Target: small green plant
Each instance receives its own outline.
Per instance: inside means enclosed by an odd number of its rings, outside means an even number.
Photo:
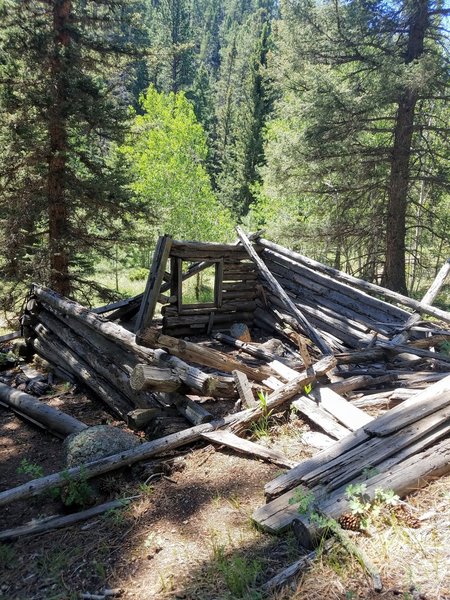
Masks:
[[[363,476],[366,480],[379,474],[379,470],[375,467],[373,467],[369,465],[363,469],[362,474]]]
[[[264,437],[268,436],[269,430],[269,421],[272,414],[273,410],[268,410],[267,403],[267,396],[261,389],[257,393],[262,414],[260,418],[256,422],[252,423],[252,431],[254,435],[258,438]]]
[[[151,496],[154,492],[154,486],[148,483],[143,483],[139,484],[138,488],[141,494],[145,495],[146,496]]]
[[[255,585],[257,577],[261,571],[261,563],[255,559],[249,560],[244,557],[237,556],[233,556],[229,558],[224,557],[219,561],[218,568],[222,574],[228,588],[233,596],[239,598],[243,598],[249,594],[251,587]]]
[[[126,518],[123,509],[117,508],[115,509],[111,509],[104,513],[103,518],[108,521],[112,524],[118,526],[122,525],[126,522]]]
[[[94,491],[87,481],[87,477],[83,468],[81,466],[79,475],[75,478],[71,476],[67,470],[62,472],[62,485],[51,489],[50,492],[55,499],[59,497],[65,506],[86,506],[92,503],[94,496]]]
[[[306,395],[309,395],[311,392],[313,387],[312,383],[311,383],[304,386],[304,391]]]
[[[34,479],[39,478],[44,476],[44,472],[42,467],[34,463],[29,462],[25,457],[21,462],[17,470],[17,474],[24,474],[29,476]]]
[[[289,504],[298,504],[298,512],[301,514],[309,514],[315,502],[315,494],[311,490],[307,490],[300,488],[295,490],[293,496],[289,500]]]
[[[439,347],[440,352],[450,355],[450,343],[449,341],[445,341],[440,344],[440,349]]]
[[[386,506],[391,506],[398,503],[399,498],[394,491],[389,489],[385,490],[380,488],[376,489],[372,500],[367,491],[367,487],[365,483],[360,483],[347,486],[345,495],[348,501],[349,510],[360,518],[360,525],[361,529],[368,529],[381,514]]]

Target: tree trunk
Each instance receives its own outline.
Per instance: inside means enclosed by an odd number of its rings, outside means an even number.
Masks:
[[[54,44],[53,53],[50,63],[51,79],[54,83],[51,89],[52,103],[49,113],[48,131],[49,141],[47,192],[49,231],[49,248],[50,286],[61,294],[66,296],[70,295],[71,289],[69,270],[69,253],[67,244],[69,235],[69,210],[65,187],[68,144],[65,110],[66,97],[64,70],[64,51],[70,42],[69,27],[69,19],[72,7],[70,0],[54,0],[53,5],[53,24]]]
[[[388,201],[386,243],[386,259],[384,277],[385,286],[403,294],[407,293],[405,269],[406,271],[405,256],[406,219],[410,170],[410,162],[415,111],[419,91],[417,87],[411,85],[402,91],[399,98],[394,133],[394,142],[392,150],[390,179],[388,191]],[[409,64],[420,57],[423,52],[425,34],[429,24],[429,13],[428,0],[415,0],[411,4],[411,12],[409,20],[409,32],[408,43],[405,55],[405,64]]]

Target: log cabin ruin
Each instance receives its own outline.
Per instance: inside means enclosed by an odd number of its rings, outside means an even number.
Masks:
[[[366,492],[372,499],[377,489],[392,489],[401,497],[450,471],[450,312],[432,306],[450,271],[450,260],[446,262],[421,302],[351,276],[264,239],[257,234],[248,236],[238,227],[239,240],[234,245],[177,241],[166,235],[158,239],[145,291],[140,296],[92,310],[36,284],[32,286],[22,319],[22,333],[32,351],[46,359],[61,378],[84,385],[107,405],[110,411],[133,428],[154,432],[151,440],[120,453],[83,464],[83,475],[91,477],[149,458],[202,439],[279,464],[288,470],[265,486],[266,504],[255,509],[253,520],[266,531],[278,533],[293,526],[303,545],[312,550],[321,536],[320,526],[306,514],[299,514],[297,498],[303,493],[313,493],[315,511],[338,521],[348,511],[347,485],[364,480]],[[299,463],[244,437],[259,418],[292,407],[320,431],[319,453]],[[6,385],[0,383],[0,401],[25,418],[37,422],[62,438],[87,426]],[[0,506],[21,498],[33,496],[62,480],[61,472],[0,493]],[[229,413],[218,418],[202,407],[203,398],[229,399]],[[158,422],[170,420],[174,410],[185,418],[185,427],[158,436]],[[192,300],[187,293],[187,283],[207,272],[210,286]],[[385,409],[374,419],[364,409],[375,406]],[[67,471],[76,478],[81,466],[74,466]]]

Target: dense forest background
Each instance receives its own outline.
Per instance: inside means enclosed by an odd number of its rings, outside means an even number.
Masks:
[[[0,0],[0,290],[4,307],[12,311],[30,282],[37,279],[64,294],[92,302],[113,292],[129,292],[119,286],[118,272],[138,273],[148,266],[157,235],[167,232],[178,238],[218,241],[233,240],[236,222],[251,230],[265,228],[265,236],[353,274],[403,292],[418,293],[450,254],[449,69],[448,5],[439,0],[162,0]],[[116,273],[113,286],[100,273]]]

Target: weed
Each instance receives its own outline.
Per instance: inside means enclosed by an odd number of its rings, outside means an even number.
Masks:
[[[240,598],[248,597],[249,589],[255,585],[257,577],[261,571],[261,563],[255,559],[249,560],[243,557],[236,556],[228,558],[223,557],[218,564],[218,569],[222,574],[226,584],[233,596]]]
[[[86,506],[92,503],[94,492],[93,488],[88,484],[86,474],[82,467],[81,467],[79,475],[75,478],[71,476],[67,470],[62,472],[62,485],[51,489],[50,492],[53,497],[59,497],[65,506]]]
[[[174,582],[174,578],[173,574],[169,574],[166,578],[163,574],[160,573],[159,576],[161,587],[161,592],[167,593],[173,591],[175,588]]]
[[[241,502],[239,498],[237,496],[233,495],[232,495],[227,498],[227,502],[229,503],[231,507],[237,510],[240,510],[241,506]]]
[[[367,487],[365,483],[360,483],[347,486],[345,495],[348,501],[349,508],[352,513],[360,517],[360,527],[367,530],[380,516],[385,507],[394,505],[398,503],[399,498],[392,489],[384,490],[380,488],[375,490],[373,499],[366,493]]]
[[[155,487],[150,484],[146,483],[140,483],[138,487],[138,488],[141,493],[142,494],[146,496],[151,496],[154,492],[154,488]]]
[[[311,392],[313,387],[312,383],[310,383],[304,386],[304,391],[306,395],[309,395]]]
[[[256,438],[260,439],[259,438],[268,436],[269,430],[269,420],[272,414],[273,410],[267,410],[267,396],[261,389],[257,393],[262,414],[260,418],[255,422],[251,425],[252,431]]]
[[[24,474],[28,475],[34,479],[39,478],[44,476],[44,472],[42,467],[34,463],[29,462],[25,457],[21,462],[17,470],[17,474]]]
[[[288,504],[298,504],[298,512],[301,514],[307,514],[311,512],[311,509],[315,501],[315,495],[311,490],[307,490],[303,488],[297,488],[290,499]]]
[[[115,509],[110,509],[104,513],[103,518],[107,520],[112,524],[118,526],[122,525],[126,522],[126,518],[123,509],[117,508]]]

